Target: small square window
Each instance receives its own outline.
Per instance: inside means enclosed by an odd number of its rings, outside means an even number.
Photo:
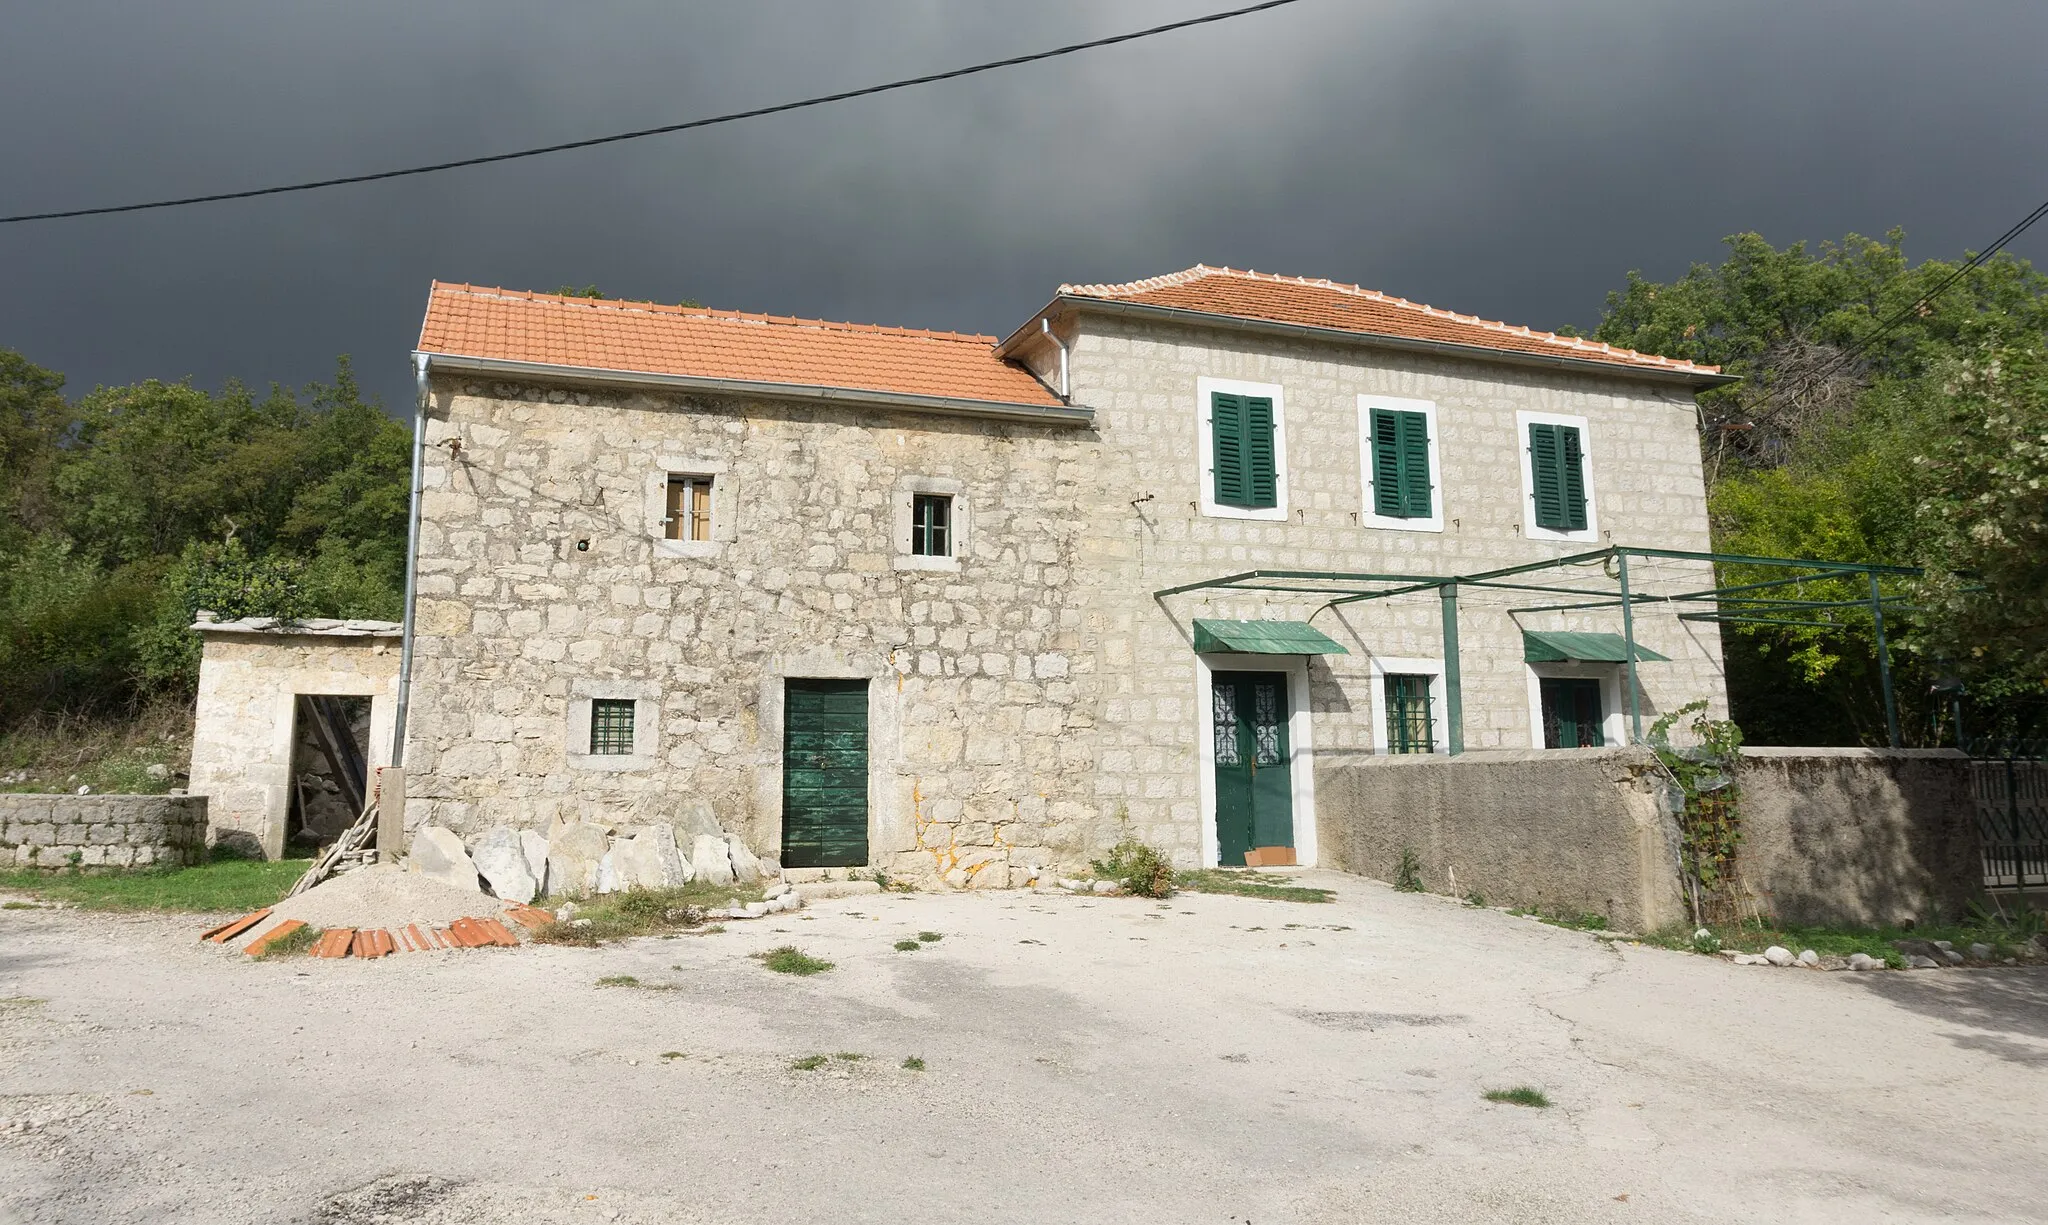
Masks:
[[[952,496],[943,494],[915,494],[912,499],[911,532],[911,554],[917,556],[952,557],[952,541],[951,526]]]
[[[667,484],[666,516],[664,522],[664,534],[667,539],[681,541],[711,541],[712,493],[713,476],[705,475],[670,475]]]
[[[591,700],[590,755],[631,755],[635,746],[635,701],[631,699],[609,699],[600,698]]]

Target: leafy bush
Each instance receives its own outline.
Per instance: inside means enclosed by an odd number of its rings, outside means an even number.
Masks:
[[[1164,898],[1172,895],[1174,888],[1174,871],[1165,856],[1154,848],[1132,836],[1126,836],[1110,850],[1104,858],[1091,861],[1091,866],[1101,878],[1117,881],[1128,893],[1149,898]]]
[[[1424,886],[1421,877],[1421,867],[1418,855],[1412,847],[1404,847],[1396,870],[1393,886],[1397,891],[1408,892],[1423,892]]]
[[[765,966],[772,971],[800,976],[809,976],[833,969],[833,963],[810,956],[793,945],[784,945],[762,953],[754,954],[755,959],[762,961]]]

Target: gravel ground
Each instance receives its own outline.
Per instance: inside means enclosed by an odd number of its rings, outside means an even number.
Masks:
[[[1727,965],[1718,959],[1627,946],[1328,873],[1303,873],[1340,894],[1325,906],[1184,894],[1168,903],[1008,894],[847,898],[702,936],[642,940],[599,950],[538,947],[330,962],[258,962],[195,940],[203,921],[0,910],[0,1222],[542,1222],[1273,1222],[1370,1220],[1548,1222],[2018,1221],[2048,1218],[2048,969],[2026,968],[1855,974]],[[747,954],[790,942],[837,965],[810,979],[770,974]],[[1526,1084],[1545,1090],[1552,1109],[1489,1104],[1482,1091]],[[945,937],[908,953],[891,945],[924,929]],[[862,1054],[799,1072],[798,1056]],[[636,975],[642,987],[596,987],[611,975]]]

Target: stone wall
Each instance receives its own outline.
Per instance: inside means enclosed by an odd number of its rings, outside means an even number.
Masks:
[[[199,864],[205,856],[208,802],[204,796],[0,794],[0,861],[22,868],[63,869],[70,867],[115,868]]]
[[[385,622],[319,622],[283,629],[247,622],[203,623],[195,627],[204,641],[195,711],[194,743],[189,790],[211,798],[212,838],[237,844],[239,849],[277,859],[284,850],[293,779],[296,697],[301,694],[359,695],[371,698],[368,765],[371,772],[389,763],[400,656],[398,626]]]
[[[1651,931],[1683,923],[1688,913],[1678,887],[1676,826],[1660,806],[1655,761],[1647,748],[1564,751],[1482,751],[1459,756],[1364,756],[1324,765],[1317,773],[1325,863],[1377,879],[1393,881],[1404,849],[1412,848],[1419,860],[1425,890],[1461,897],[1479,893],[1488,905],[1521,907],[1556,915],[1600,914],[1620,930]]]
[[[1969,759],[1957,750],[1884,750],[1809,748],[1752,748],[1743,750],[1741,807],[1744,837],[1737,864],[1744,883],[1766,913],[1791,923],[1876,925],[1961,916],[1971,899],[1982,894],[1982,865]]]

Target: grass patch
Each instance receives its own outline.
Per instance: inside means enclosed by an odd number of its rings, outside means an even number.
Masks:
[[[148,705],[132,718],[42,712],[28,717],[0,733],[0,792],[52,794],[75,793],[80,786],[88,786],[93,794],[161,794],[184,784],[189,763],[192,731],[192,708],[189,700],[167,699]]]
[[[1814,927],[1751,919],[1741,923],[1707,924],[1708,940],[1695,940],[1696,930],[1690,924],[1645,936],[1643,942],[1677,950],[1712,952],[1717,948],[1756,954],[1775,944],[1797,953],[1809,948],[1824,957],[1846,957],[1858,951],[1884,960],[1895,969],[1904,967],[1903,955],[1893,946],[1896,940],[1950,941],[1958,952],[1966,952],[1972,942],[1993,946],[1995,959],[2014,958],[2028,962],[2048,961],[2048,951],[2035,943],[2014,939],[2014,927],[1995,921],[1970,920],[1965,922],[1918,924],[1912,927]]]
[[[810,976],[832,969],[833,963],[808,955],[792,945],[784,945],[771,950],[752,955],[772,971],[800,976]]]
[[[940,941],[944,938],[942,933],[927,931],[920,931],[917,936],[918,941],[925,943],[935,943]]]
[[[684,1052],[674,1050],[662,1052],[659,1057],[665,1061],[670,1061],[686,1057]]]
[[[1289,878],[1248,869],[1212,868],[1182,871],[1176,874],[1175,883],[1178,888],[1192,892],[1250,897],[1270,900],[1312,903],[1325,903],[1334,900],[1334,890],[1291,884]]]
[[[17,901],[0,902],[0,910],[37,910],[46,908],[36,903]]]
[[[1491,1102],[1535,1108],[1547,1108],[1553,1104],[1541,1090],[1528,1086],[1520,1086],[1516,1088],[1488,1090],[1483,1095],[1484,1099]]]
[[[790,1067],[793,1071],[812,1071],[824,1067],[829,1061],[828,1056],[821,1054],[814,1054],[791,1060]]]
[[[906,1070],[917,1071],[925,1071],[927,1066],[926,1061],[920,1056],[907,1056],[902,1062],[901,1067]]]
[[[1582,931],[1604,931],[1608,929],[1608,920],[1606,916],[1591,912],[1585,912],[1577,915],[1549,914],[1533,910],[1517,908],[1508,912],[1511,916],[1534,918],[1547,924]]]
[[[530,938],[539,943],[593,948],[609,941],[686,931],[717,932],[723,927],[704,927],[706,909],[727,905],[734,899],[744,903],[760,900],[760,887],[736,885],[718,886],[695,881],[680,887],[636,890],[600,896],[586,903],[580,901],[573,921],[544,924]]]
[[[124,870],[98,872],[27,869],[0,871],[0,888],[27,893],[39,899],[89,910],[116,911],[213,912],[248,912],[275,904],[310,866],[309,859],[269,861],[235,858],[219,858],[198,867]]]
[[[635,976],[628,975],[613,975],[600,978],[594,984],[599,987],[638,987],[642,985],[640,980]]]
[[[924,946],[916,939],[903,939],[895,942],[892,947],[897,951],[917,951]]]
[[[855,1052],[836,1052],[832,1058],[844,1062],[858,1062],[867,1060],[868,1056],[864,1054]]]
[[[322,930],[309,925],[296,928],[289,933],[266,944],[255,956],[260,960],[279,959],[294,955],[302,955],[308,952],[323,934]]]

